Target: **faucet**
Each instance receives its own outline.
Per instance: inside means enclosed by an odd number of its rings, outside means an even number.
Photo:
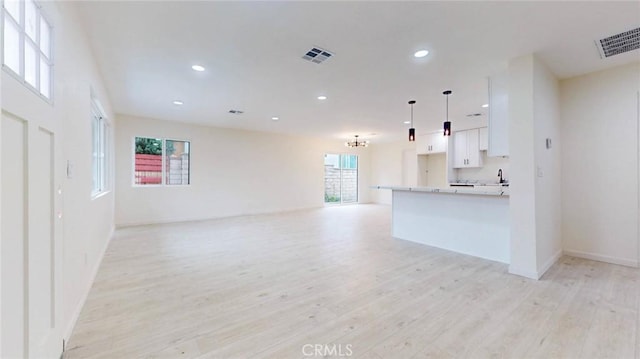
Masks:
[[[502,169],[499,169],[498,172],[499,183],[501,184],[504,183],[504,180],[502,176],[503,176],[502,171]]]

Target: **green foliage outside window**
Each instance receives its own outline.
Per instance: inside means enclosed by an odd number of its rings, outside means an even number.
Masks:
[[[136,146],[135,153],[139,154],[162,155],[162,139],[144,138],[136,137],[135,146]]]
[[[325,194],[325,203],[335,203],[340,202],[340,197],[335,196],[331,196],[327,194]]]

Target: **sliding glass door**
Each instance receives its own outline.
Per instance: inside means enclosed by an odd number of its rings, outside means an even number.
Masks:
[[[325,159],[324,163],[325,169],[324,179],[325,185],[325,203],[329,204],[358,203],[358,159],[357,155],[341,154],[325,154]]]

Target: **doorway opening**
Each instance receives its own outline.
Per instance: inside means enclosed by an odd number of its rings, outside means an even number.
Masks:
[[[325,188],[325,194],[324,198],[325,204],[337,204],[358,203],[358,156],[349,154],[325,154],[324,166],[325,170],[324,178]]]

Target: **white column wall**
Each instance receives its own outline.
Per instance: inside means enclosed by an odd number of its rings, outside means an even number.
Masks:
[[[509,64],[509,139],[510,161],[510,211],[509,209],[511,236],[511,260],[509,272],[532,278],[537,278],[536,243],[536,229],[535,156],[533,71],[534,57],[530,55],[512,60]]]
[[[559,102],[558,81],[545,65],[532,54],[512,60],[509,65],[509,126],[510,170],[511,174],[510,187],[511,257],[510,272],[532,278],[538,279],[562,255],[561,238],[561,207],[560,184],[561,176],[559,122]],[[547,139],[551,140],[552,147],[547,149],[546,145]]]

